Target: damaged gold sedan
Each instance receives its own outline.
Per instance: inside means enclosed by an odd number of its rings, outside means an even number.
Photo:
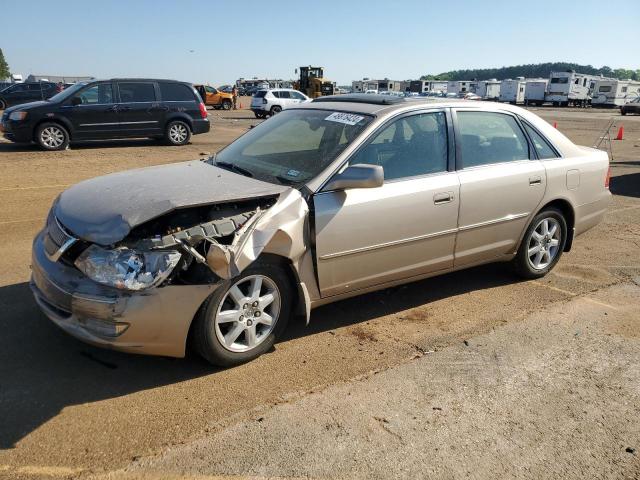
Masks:
[[[270,349],[295,313],[308,319],[314,307],[353,295],[497,260],[510,261],[527,279],[545,275],[570,247],[574,237],[600,222],[610,199],[607,184],[608,156],[600,151],[578,147],[533,114],[516,107],[478,102],[413,101],[373,95],[325,97],[283,112],[251,130],[211,158],[123,172],[87,180],[66,190],[54,201],[45,226],[34,241],[31,286],[39,306],[52,321],[68,333],[91,344],[128,352],[184,357],[188,341],[209,362],[227,367],[251,360]]]

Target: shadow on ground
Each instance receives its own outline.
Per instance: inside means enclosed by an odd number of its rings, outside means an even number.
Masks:
[[[0,344],[2,359],[0,367],[0,449],[12,448],[19,440],[59,413],[66,406],[94,402],[208,375],[216,375],[220,370],[211,366],[193,354],[184,359],[142,356],[99,349],[82,343],[65,334],[46,319],[36,306],[27,283],[21,283],[0,288],[0,308],[2,312]],[[314,310],[309,327],[301,321],[292,322],[283,340],[289,340],[358,323],[444,298],[482,289],[491,288],[513,282],[514,278],[502,265],[491,265],[448,275],[357,297]]]
[[[640,173],[630,173],[630,174],[614,176],[610,180],[610,191],[616,195],[640,198]],[[632,162],[624,162],[628,164]]]

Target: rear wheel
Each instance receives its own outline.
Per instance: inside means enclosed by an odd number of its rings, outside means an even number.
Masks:
[[[165,138],[168,143],[172,145],[179,146],[187,144],[189,141],[191,136],[191,132],[189,127],[186,123],[182,121],[177,120],[169,123],[167,126]]]
[[[51,151],[59,150],[63,150],[67,148],[69,144],[69,135],[66,129],[57,123],[44,123],[39,125],[36,131],[35,138],[36,141],[43,149]]]
[[[230,110],[232,107],[232,102],[228,100],[224,100],[222,103],[222,108],[225,110]]]
[[[558,262],[564,249],[567,237],[567,225],[563,215],[558,209],[550,208],[539,213],[534,218],[526,232],[514,261],[515,270],[521,276],[528,279],[533,279],[545,276]]]
[[[2,100],[0,100],[0,110],[4,110],[6,109],[6,105],[4,101]]]
[[[235,366],[252,360],[271,349],[277,337],[285,330],[291,312],[292,292],[288,277],[282,268],[277,265],[264,263],[258,263],[248,268],[238,277],[225,281],[209,298],[194,321],[192,337],[196,350],[210,363],[225,367]]]

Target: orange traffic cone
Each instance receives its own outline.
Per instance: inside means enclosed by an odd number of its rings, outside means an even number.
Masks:
[[[553,125],[553,127],[557,129],[557,122],[554,122]]]
[[[622,126],[619,127],[618,133],[615,139],[616,140],[623,140],[624,131],[624,127]]]

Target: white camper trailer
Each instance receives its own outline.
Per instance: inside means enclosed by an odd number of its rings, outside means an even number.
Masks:
[[[480,81],[478,82],[475,93],[479,96],[484,100],[489,100],[496,101],[499,99],[501,82],[496,79],[489,79],[491,80]]]
[[[524,103],[524,95],[526,82],[524,77],[518,77],[515,79],[507,79],[502,81],[500,87],[499,102],[508,102],[513,104]]]
[[[411,81],[409,86],[410,92],[415,93],[421,94],[426,93],[446,93],[448,81],[426,80],[417,80],[415,81]]]
[[[470,92],[474,93],[477,86],[477,81],[448,81],[447,84],[447,88],[446,92],[449,94],[453,94],[466,93]]]
[[[539,106],[544,104],[548,83],[548,79],[527,79],[526,82],[524,96],[524,101],[525,105],[537,105]]]
[[[564,72],[551,72],[545,101],[552,102],[554,106],[566,106],[570,105],[579,106],[585,106],[591,103],[592,96],[596,83],[604,77],[576,73],[575,71],[568,71]]]
[[[640,96],[640,81],[628,80],[601,79],[597,81],[596,86],[592,95],[592,105],[614,107],[621,106],[631,101]]]

